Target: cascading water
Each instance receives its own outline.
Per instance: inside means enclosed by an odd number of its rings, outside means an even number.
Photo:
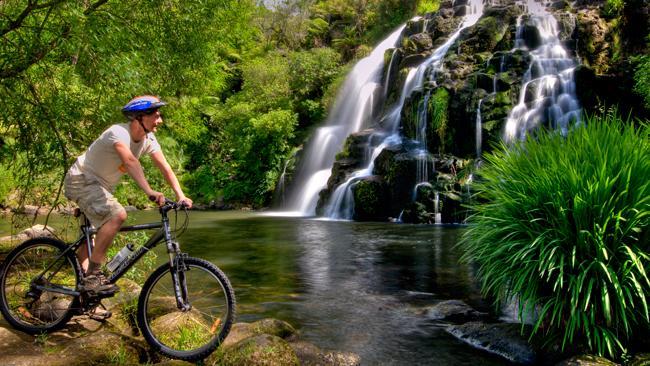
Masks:
[[[518,103],[509,113],[506,123],[504,141],[524,140],[528,131],[535,129],[545,122],[565,134],[572,123],[579,124],[581,110],[576,96],[574,74],[576,63],[569,55],[568,51],[563,47],[558,37],[558,28],[556,19],[547,11],[545,2],[526,1],[530,19],[539,33],[540,45],[530,52],[532,58],[529,68],[525,74]],[[528,49],[525,38],[523,18],[519,17],[518,23],[515,48],[522,49]]]
[[[336,154],[340,151],[347,136],[360,130],[375,113],[376,104],[375,99],[384,97],[377,94],[383,90],[380,85],[384,63],[384,54],[387,49],[395,47],[405,26],[405,24],[395,31],[375,48],[370,55],[357,63],[345,81],[342,90],[338,95],[325,127],[319,128],[307,145],[302,161],[293,183],[293,190],[283,209],[289,211],[293,211],[302,216],[315,216],[315,208],[318,201],[318,194],[326,186]]]
[[[483,13],[483,0],[470,0],[467,5],[467,14],[458,30],[442,45],[435,50],[432,55],[417,67],[410,69],[400,95],[400,100],[382,119],[382,124],[389,133],[382,143],[372,149],[371,157],[366,167],[355,172],[342,184],[336,188],[327,204],[325,212],[326,216],[333,219],[344,219],[349,220],[353,218],[354,210],[354,199],[352,190],[355,184],[363,178],[370,176],[374,167],[374,160],[384,148],[401,143],[402,139],[398,131],[401,113],[405,100],[414,90],[422,88],[427,71],[429,71],[429,81],[433,81],[436,74],[442,67],[442,61],[448,50],[460,34],[462,30],[475,24]],[[419,109],[417,138],[419,146],[418,154],[421,155],[421,164],[418,164],[418,175],[416,184],[413,195],[417,195],[417,189],[424,184],[428,184],[428,165],[426,159],[428,152],[426,148],[426,107]]]

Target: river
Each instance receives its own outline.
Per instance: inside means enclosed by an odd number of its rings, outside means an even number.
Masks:
[[[361,357],[363,365],[503,365],[507,363],[464,345],[446,333],[443,324],[428,319],[425,315],[428,306],[445,299],[461,299],[481,311],[489,311],[489,306],[482,300],[470,266],[458,263],[460,252],[455,246],[462,231],[462,227],[328,221],[300,218],[273,217],[251,212],[211,212],[191,211],[190,227],[179,239],[183,250],[194,256],[210,260],[223,270],[230,279],[235,290],[238,304],[238,321],[249,322],[268,317],[285,320],[298,329],[302,337],[324,349],[353,352]],[[154,210],[130,213],[136,223],[155,221],[157,214]],[[9,226],[6,218],[0,220],[0,236],[9,234]],[[60,224],[61,218],[56,218],[53,225]],[[158,246],[161,254],[165,248]]]

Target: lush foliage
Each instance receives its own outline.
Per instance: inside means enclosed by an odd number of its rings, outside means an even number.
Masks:
[[[461,244],[467,251],[464,259],[478,264],[483,291],[503,302],[518,296],[523,315],[534,313],[538,318],[533,332],[548,335],[550,342],[560,341],[563,347],[581,345],[598,354],[620,355],[630,340],[645,333],[650,325],[647,295],[650,291],[650,278],[647,272],[650,261],[649,223],[650,214],[650,128],[646,125],[638,130],[612,113],[604,117],[589,119],[586,127],[577,128],[564,137],[556,133],[542,132],[518,145],[505,147],[486,156],[480,175],[478,199],[469,221],[471,225]]]
[[[646,109],[650,110],[650,55],[645,55],[640,58],[640,61],[635,73],[635,90],[644,100]]]
[[[28,191],[46,186],[52,181],[60,181],[71,161],[108,125],[123,120],[118,108],[133,95],[148,93],[158,94],[172,102],[169,110],[181,110],[168,114],[168,121],[180,129],[192,130],[201,120],[197,118],[174,121],[176,113],[185,117],[179,96],[194,96],[219,95],[229,91],[232,66],[239,54],[255,43],[255,29],[248,26],[255,5],[248,1],[161,2],[153,1],[138,2],[136,12],[132,3],[99,1],[92,2],[52,1],[5,1],[0,9],[0,119],[4,150],[0,163],[10,166],[16,182]]]

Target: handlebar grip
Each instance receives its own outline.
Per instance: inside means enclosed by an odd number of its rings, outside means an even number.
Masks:
[[[149,200],[153,202],[154,201],[156,201],[156,196],[152,195],[148,196]]]

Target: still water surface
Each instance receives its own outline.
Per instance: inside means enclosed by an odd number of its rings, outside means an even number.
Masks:
[[[428,306],[445,299],[461,299],[481,311],[489,311],[488,306],[482,301],[470,266],[458,263],[460,252],[454,247],[464,228],[458,227],[326,221],[298,218],[282,218],[242,212],[194,212],[190,214],[190,227],[179,240],[183,249],[193,256],[211,260],[227,274],[235,290],[238,303],[238,321],[250,322],[268,317],[286,320],[297,328],[302,338],[324,349],[353,352],[361,357],[363,365],[505,365],[503,361],[490,357],[459,342],[445,332],[444,325],[428,319],[425,314]],[[131,213],[135,223],[155,221],[158,217],[155,211]],[[0,236],[9,234],[6,219],[0,222]],[[165,259],[164,248],[159,246],[159,260]]]

